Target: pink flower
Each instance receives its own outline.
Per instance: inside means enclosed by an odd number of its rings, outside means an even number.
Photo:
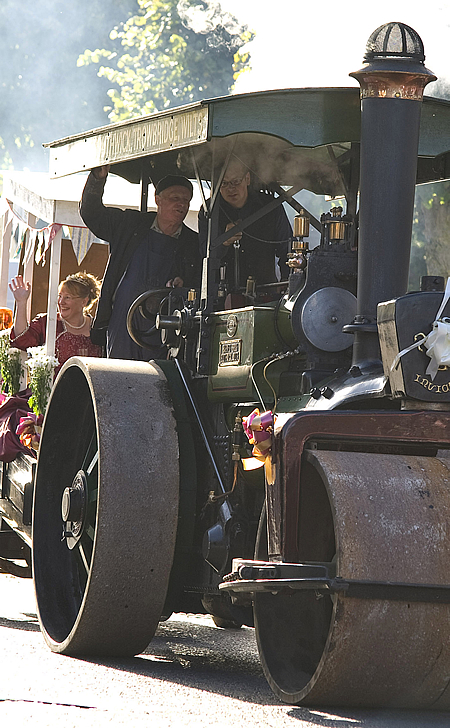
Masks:
[[[244,430],[250,442],[254,447],[252,452],[253,456],[260,459],[264,459],[270,452],[272,445],[272,437],[274,422],[274,417],[272,411],[266,411],[261,414],[257,407],[248,417],[243,417],[243,424]]]
[[[18,435],[21,442],[24,446],[38,451],[40,439],[40,433],[43,421],[43,416],[31,413],[25,417],[20,418],[19,424],[16,429],[16,434]]]

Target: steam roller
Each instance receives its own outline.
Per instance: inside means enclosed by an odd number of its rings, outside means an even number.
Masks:
[[[146,335],[159,329],[168,357],[155,362],[78,358],[67,361],[55,382],[45,419],[34,484],[33,529],[33,570],[41,629],[51,650],[68,655],[134,655],[146,648],[161,621],[173,612],[210,613],[219,627],[254,626],[264,673],[274,693],[287,704],[450,710],[450,558],[450,355],[446,350],[450,313],[450,287],[442,276],[423,276],[420,288],[407,294],[415,184],[450,178],[450,102],[424,97],[425,86],[436,78],[426,67],[422,41],[412,27],[390,22],[371,33],[362,68],[352,74],[360,89],[293,89],[213,99],[76,135],[50,144],[55,177],[111,163],[111,170],[142,184],[145,208],[148,184],[174,172],[210,184],[211,200],[201,202],[209,226],[201,289],[152,290],[136,299],[128,318],[129,335],[145,349]],[[288,256],[289,278],[261,284],[250,275],[244,288],[222,263],[220,246],[284,203],[297,212]],[[267,205],[224,232],[219,230],[220,187],[231,159],[244,163]],[[294,197],[303,188],[334,203],[319,219]],[[21,488],[13,466],[4,470],[1,517],[12,513],[12,492]],[[309,245],[310,223],[315,229],[317,246]]]

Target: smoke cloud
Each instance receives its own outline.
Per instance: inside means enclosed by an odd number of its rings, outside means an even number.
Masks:
[[[177,7],[178,13],[184,25],[188,28],[196,33],[208,35],[207,44],[212,48],[222,45],[226,39],[223,31],[231,36],[240,35],[245,29],[235,16],[229,12],[223,10],[221,3],[216,0],[199,0],[197,5],[192,5],[190,0],[179,0]],[[236,45],[236,40],[230,39],[227,45],[231,48]]]
[[[213,33],[219,25],[231,33],[236,33],[240,31],[241,25],[234,15],[228,12],[224,12],[220,3],[215,0],[208,0],[210,1],[200,0],[198,5],[192,6],[190,0],[180,0],[177,5],[177,10],[180,17],[187,27],[198,33]]]
[[[275,182],[283,186],[291,186],[312,191],[318,195],[340,195],[345,193],[337,162],[329,156],[327,148],[305,149],[294,147],[282,139],[268,135],[245,133],[229,139],[216,139],[214,146],[214,173],[217,178],[227,161],[238,161],[251,174],[251,186],[259,190]],[[210,179],[212,170],[212,151],[209,146],[197,148],[194,152],[196,162],[201,178]],[[193,177],[193,171],[191,150],[180,152],[178,164],[181,173]],[[348,146],[334,144],[334,151],[337,157],[348,150]]]

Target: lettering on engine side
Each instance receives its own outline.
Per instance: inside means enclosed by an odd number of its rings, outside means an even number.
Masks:
[[[235,340],[227,340],[219,342],[219,366],[225,366],[238,365],[241,361],[242,339]]]
[[[426,389],[431,392],[438,393],[450,393],[450,382],[445,383],[440,385],[434,384],[428,379],[422,375],[416,374],[414,381],[418,383]]]

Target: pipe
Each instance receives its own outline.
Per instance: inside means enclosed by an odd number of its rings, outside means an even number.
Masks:
[[[224,484],[215,459],[201,416],[179,361],[176,357],[174,361],[193,410],[203,441],[209,457],[221,491],[224,495],[227,491],[227,490]]]
[[[353,353],[353,366],[381,359],[376,325],[377,303],[406,294],[407,290],[419,137],[421,107],[425,85],[436,78],[424,65],[423,43],[417,33],[410,27],[400,23],[389,23],[375,30],[368,40],[363,68],[349,75],[359,80],[361,90],[360,224],[359,233],[357,314],[353,323],[346,330],[355,334]]]

